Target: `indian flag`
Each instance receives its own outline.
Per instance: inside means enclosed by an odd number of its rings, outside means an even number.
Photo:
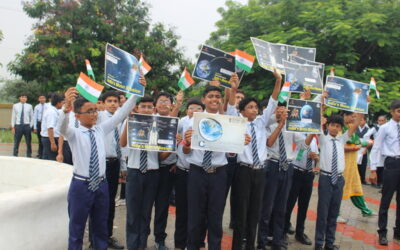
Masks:
[[[151,68],[145,60],[144,60],[142,55],[141,54],[139,61],[140,68],[142,73],[144,74],[142,75],[146,75],[151,69]]]
[[[77,82],[76,88],[81,95],[86,99],[91,102],[96,103],[101,93],[104,88],[105,87],[99,84],[98,84],[91,79],[85,74],[81,72]]]
[[[85,59],[86,66],[87,70],[87,74],[95,81],[95,77],[94,72],[92,68],[89,60],[87,59]]]
[[[246,71],[246,72],[250,72],[255,59],[255,57],[243,51],[236,49],[233,53],[235,56],[235,65],[240,68]]]
[[[178,82],[178,87],[179,85],[180,89],[184,90],[191,86],[195,82],[191,77],[189,73],[187,72],[186,67],[182,73],[180,78]]]
[[[285,82],[282,88],[280,93],[279,94],[278,99],[280,103],[283,103],[288,100],[290,87],[290,82]]]
[[[332,76],[332,77],[336,75],[334,74],[334,70],[333,66],[330,70],[330,76]]]
[[[371,90],[375,90],[376,95],[378,99],[380,98],[380,94],[376,86],[376,82],[374,78],[375,77],[371,77],[370,84],[370,88]]]

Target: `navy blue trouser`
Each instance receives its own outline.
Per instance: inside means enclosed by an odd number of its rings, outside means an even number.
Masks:
[[[188,178],[188,250],[197,250],[203,245],[204,239],[204,223],[207,223],[208,235],[208,249],[213,250],[221,250],[222,228],[222,223],[225,200],[227,180],[226,166],[217,168],[215,173],[206,173],[202,167],[191,165],[190,168]]]
[[[41,139],[41,133],[40,135],[41,129],[41,122],[38,121],[36,125],[37,129],[36,128],[37,132],[36,131],[37,136],[39,145],[38,149],[38,153],[39,159],[42,159],[43,151],[43,145]]]
[[[150,232],[151,213],[156,194],[159,177],[159,170],[148,170],[145,174],[136,169],[128,168],[126,182],[126,208],[127,212],[126,227],[126,232],[127,248],[130,250],[135,250],[139,248],[147,248],[147,239]]]
[[[15,125],[15,129],[14,142],[13,154],[14,156],[18,156],[19,149],[19,145],[23,135],[24,135],[27,148],[26,156],[29,157],[31,157],[32,152],[31,143],[31,128],[29,124],[24,124],[26,125]]]
[[[90,191],[88,187],[89,182],[72,178],[68,194],[68,211],[70,220],[69,221],[69,229],[68,250],[81,250],[82,246],[85,227],[88,216],[90,216],[91,225],[93,226],[92,236],[92,243],[95,250],[105,250],[108,246],[108,238],[107,221],[109,205],[108,183],[105,179],[99,184],[99,188],[94,192]]]
[[[331,182],[331,177],[324,175],[320,175],[319,181],[318,192],[317,220],[316,224],[315,241],[315,246],[323,246],[325,241],[325,247],[332,247],[335,240],[335,234],[337,223],[337,218],[339,214],[342,197],[343,193],[344,179],[342,176],[338,177],[337,183],[334,186]]]
[[[236,216],[235,214],[236,212],[236,208],[235,203],[236,203],[235,199],[237,198],[235,187],[233,184],[235,176],[238,166],[237,159],[237,155],[233,157],[227,157],[228,163],[226,170],[227,170],[227,181],[226,196],[228,196],[230,189],[230,196],[229,200],[230,204],[230,224],[234,225]]]
[[[41,140],[42,140],[43,148],[43,155],[42,159],[49,160],[57,161],[56,160],[56,159],[58,152],[56,151],[52,151],[51,148],[51,141],[50,143],[49,137],[42,137]],[[58,148],[58,137],[55,137],[54,139],[57,146]]]
[[[174,236],[175,248],[185,249],[187,245],[187,235],[188,213],[188,196],[187,192],[188,178],[188,172],[177,168],[176,173],[175,185],[176,195],[175,199],[176,201],[176,210],[175,231]]]
[[[275,246],[283,246],[284,244],[283,240],[284,236],[284,225],[287,201],[292,182],[293,170],[293,166],[290,164],[286,172],[279,168],[279,163],[268,159],[266,169],[266,177],[261,214],[258,230],[258,245],[264,247],[267,243],[267,236],[269,235],[270,223],[273,223],[273,240],[272,244]],[[272,221],[271,218],[272,213],[274,217]]]
[[[63,146],[63,162],[67,164],[73,165],[72,152],[69,145],[68,141],[65,141],[64,139]]]

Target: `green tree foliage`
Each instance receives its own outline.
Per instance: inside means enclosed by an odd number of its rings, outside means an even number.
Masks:
[[[14,73],[21,76],[23,80],[30,82],[35,81],[39,82],[45,91],[61,91],[76,84],[79,72],[86,72],[84,59],[89,59],[99,84],[104,80],[104,56],[105,44],[108,42],[139,57],[142,52],[146,60],[153,68],[147,76],[149,86],[146,90],[163,89],[172,82],[177,82],[177,76],[181,72],[173,72],[173,66],[184,64],[184,58],[177,45],[177,37],[171,29],[167,29],[161,24],[149,25],[148,6],[140,0],[71,0],[67,1],[57,0],[32,0],[24,4],[24,11],[32,18],[37,19],[34,29],[34,33],[26,43],[26,47],[8,67]]]
[[[242,5],[232,1],[226,1],[226,8],[218,9],[222,17],[216,24],[219,29],[212,33],[209,40],[209,44],[230,52],[236,48],[244,50],[255,55],[254,50],[249,37],[256,37],[270,42],[283,43],[307,47],[317,47],[317,61],[326,63],[326,74],[334,66],[336,75],[368,83],[371,76],[375,77],[382,99],[376,99],[374,93],[371,94],[372,100],[369,113],[387,112],[389,103],[396,98],[400,98],[400,38],[400,0],[326,0],[322,1],[312,0],[249,0],[247,5]],[[266,72],[255,63],[252,73],[245,75],[241,87],[248,93],[259,98],[263,98],[270,94],[273,82],[272,75]]]

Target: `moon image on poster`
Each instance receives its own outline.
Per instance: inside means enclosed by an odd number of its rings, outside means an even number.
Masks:
[[[207,60],[203,60],[199,62],[196,68],[196,71],[197,75],[203,78],[208,78],[212,72],[210,62]]]
[[[312,119],[313,115],[313,110],[311,106],[309,105],[304,105],[301,109],[301,118],[304,119]]]
[[[200,134],[205,140],[210,141],[216,141],[222,137],[223,131],[221,124],[217,121],[213,119],[207,118],[205,118],[199,121],[199,132]]]

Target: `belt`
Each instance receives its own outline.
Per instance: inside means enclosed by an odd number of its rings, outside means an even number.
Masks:
[[[287,171],[290,165],[291,165],[291,161],[288,161],[288,160],[284,163],[286,164],[281,164],[280,161],[274,158],[271,158],[267,160],[277,163],[278,163],[279,167],[279,170]]]
[[[73,178],[78,180],[85,181],[89,181],[90,178],[74,174],[73,173]],[[103,177],[97,177],[101,180],[99,181],[102,181],[106,179],[105,176],[101,176]]]
[[[394,160],[399,160],[400,159],[400,155],[398,156],[387,156],[387,158],[396,159]]]
[[[265,167],[262,165],[255,165],[249,164],[242,162],[239,163],[239,164],[246,167],[257,170],[259,169],[263,169]]]
[[[174,164],[160,164],[160,168],[164,167],[168,167],[173,166],[177,163],[172,163]]]
[[[313,172],[313,170],[311,169],[307,170],[309,169],[305,169],[300,167],[293,164],[292,164],[294,168],[295,169],[302,172],[308,172],[306,173]]]
[[[224,166],[214,167],[209,168],[207,171],[203,169],[205,168],[201,167],[203,166],[199,166],[194,164],[190,164],[191,167],[201,168],[202,169],[208,174],[213,174],[217,172],[217,170],[225,166],[224,164]]]
[[[178,169],[185,172],[189,172],[189,169],[186,169],[179,166],[177,166]]]
[[[321,170],[320,169],[320,174],[323,175],[331,177],[332,175],[332,173],[330,172],[325,171]],[[336,176],[341,177],[342,175],[342,173],[338,173],[338,175]]]
[[[108,157],[107,156],[106,161],[115,161],[119,159],[116,157]]]

